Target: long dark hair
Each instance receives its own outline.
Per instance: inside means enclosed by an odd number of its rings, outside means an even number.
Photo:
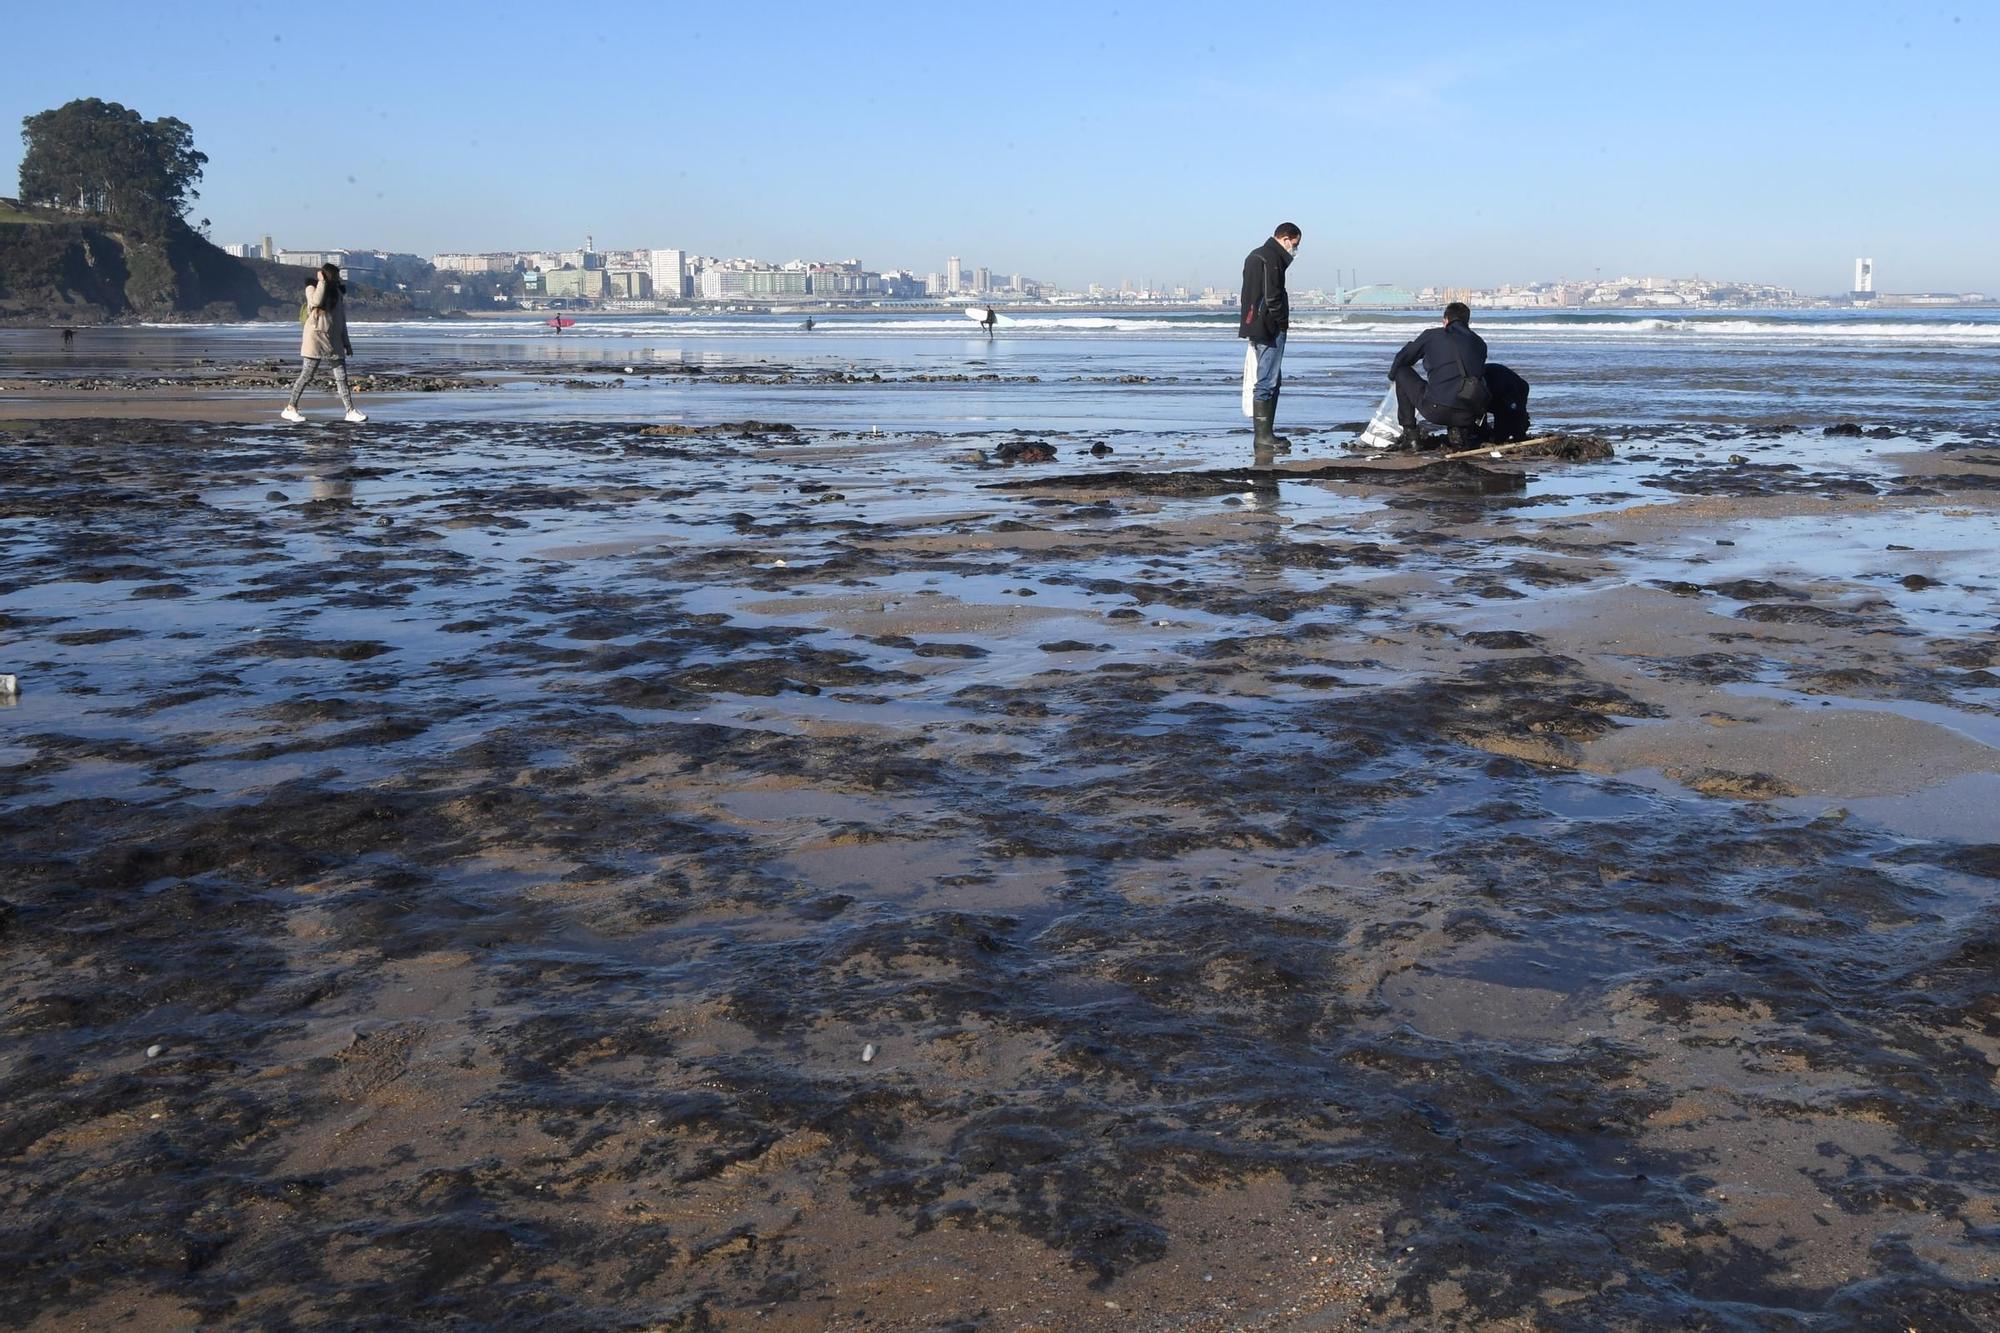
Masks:
[[[321,265],[318,271],[321,284],[326,288],[326,295],[322,302],[323,309],[331,311],[339,305],[345,287],[340,280],[340,271],[337,265],[329,262]]]

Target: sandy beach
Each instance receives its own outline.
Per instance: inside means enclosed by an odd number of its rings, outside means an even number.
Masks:
[[[1243,438],[1146,430],[860,430],[690,412],[675,433],[593,391],[590,420],[452,418],[511,398],[467,381],[373,397],[369,426],[281,429],[254,387],[103,385],[0,394],[0,665],[22,688],[0,717],[0,926],[6,1319],[19,1327],[328,1327],[429,1322],[546,1329],[1985,1328],[2000,1322],[2000,596],[2000,435],[1989,423],[1828,433],[1841,419],[1609,428],[1612,459],[1487,461],[1503,486],[1435,473],[1352,480],[1303,476],[1344,456],[1334,422],[1302,431],[1276,480],[1180,486],[1104,477],[1212,472],[1249,462]],[[1005,443],[1051,444],[1052,463],[998,466]]]

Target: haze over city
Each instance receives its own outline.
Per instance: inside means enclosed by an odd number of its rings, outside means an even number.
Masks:
[[[600,243],[786,258],[860,256],[872,267],[936,268],[952,253],[1063,285],[1229,286],[1242,250],[1283,217],[1304,226],[1303,282],[1332,288],[1337,269],[1371,283],[1486,285],[1620,272],[1691,274],[1839,292],[1856,255],[1874,256],[1889,289],[2000,288],[2000,266],[1985,239],[2000,186],[1968,165],[1965,128],[1989,115],[1995,19],[1977,7],[1687,5],[1668,15],[1563,5],[1504,15],[1482,5],[1324,13],[1288,8],[1256,21],[1221,5],[1083,8],[1035,3],[976,20],[905,4],[842,11],[777,3],[727,16],[690,8],[624,18],[519,5],[346,6],[334,20],[271,4],[213,4],[168,11],[118,2],[82,41],[72,13],[32,7],[11,18],[14,58],[0,108],[10,121],[88,95],[187,120],[210,161],[195,210],[219,241],[277,234],[286,245],[375,247],[421,253]],[[0,176],[12,180],[21,148],[7,138]]]

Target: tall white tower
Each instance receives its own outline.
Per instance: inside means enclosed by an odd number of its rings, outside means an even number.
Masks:
[[[675,248],[655,248],[650,251],[649,264],[654,294],[658,299],[679,300],[684,294],[684,280],[687,268],[685,251]]]
[[[951,255],[948,259],[946,279],[946,292],[951,293],[956,293],[962,290],[962,269],[960,257]]]
[[[1855,259],[1855,273],[1852,291],[1853,295],[1872,295],[1874,291],[1874,271],[1872,258],[1863,258]]]

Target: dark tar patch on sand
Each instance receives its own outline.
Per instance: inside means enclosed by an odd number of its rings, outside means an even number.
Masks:
[[[1607,524],[1518,508],[1534,496],[1398,492],[1394,502],[1284,512],[1185,504],[1133,472],[1093,475],[1108,502],[947,486],[809,433],[653,435],[617,426],[383,426],[364,435],[99,421],[17,427],[0,437],[0,632],[25,691],[0,743],[0,1009],[7,1318],[47,1326],[213,1322],[229,1326],[874,1327],[1993,1327],[2000,1212],[2000,851],[1988,837],[1916,835],[1830,809],[1844,788],[1775,739],[1749,763],[1703,747],[1794,706],[1725,689],[1794,687],[1805,723],[1923,727],[1923,712],[1973,731],[1993,714],[1994,624],[1964,628],[1968,575],[1883,554],[1838,588],[1736,563],[1710,576],[1662,510]],[[1940,479],[1736,467],[1690,453],[1631,480],[1755,517],[1867,485],[1880,505],[1922,506]],[[1600,766],[1596,746],[1654,736],[1684,758]],[[1616,643],[1563,605],[1637,606]],[[1904,709],[1828,720],[1827,693]]]

